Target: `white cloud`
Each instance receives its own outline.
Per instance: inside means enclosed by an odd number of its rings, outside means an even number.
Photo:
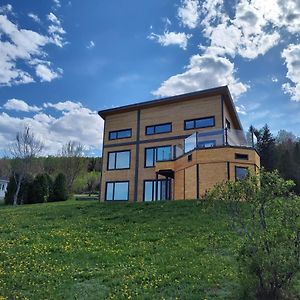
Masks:
[[[73,110],[65,111],[58,116],[55,117],[45,112],[40,112],[29,118],[14,117],[4,112],[0,113],[0,150],[5,150],[13,140],[17,131],[23,130],[24,126],[27,125],[31,127],[33,131],[45,144],[45,150],[43,154],[57,154],[58,150],[69,140],[74,140],[80,142],[89,150],[100,150],[101,148],[100,143],[103,131],[103,122],[96,112],[84,107],[80,106]]]
[[[4,105],[3,107],[7,110],[12,110],[26,112],[37,112],[41,110],[42,109],[36,106],[32,106],[28,105],[25,101],[13,98],[14,99],[9,99]]]
[[[10,4],[6,4],[8,5],[0,6],[0,13],[3,14],[7,14],[11,12],[12,12],[12,5]]]
[[[91,40],[87,46],[87,49],[91,49],[95,47],[95,45],[94,41]]]
[[[40,23],[41,21],[39,17],[35,14],[31,13],[29,13],[28,16],[29,17],[35,21],[35,22]]]
[[[63,47],[66,43],[64,40],[63,35],[66,33],[61,24],[61,22],[58,18],[54,13],[50,12],[47,16],[47,18],[51,23],[48,28],[48,32],[50,36],[51,41],[59,47]]]
[[[32,30],[19,28],[18,26],[8,19],[7,15],[0,15],[0,85],[8,86],[27,83],[34,82],[34,77],[30,73],[31,67],[36,65],[35,61],[38,60],[44,65],[48,65],[47,61],[42,62],[47,55],[44,47],[49,44],[53,43],[59,46],[63,46],[63,39],[57,30],[55,33],[48,35],[44,35]],[[52,78],[53,79],[58,77],[52,71],[52,75],[48,72],[48,79]],[[60,24],[60,21],[53,15],[51,17],[56,24]],[[36,73],[39,74],[45,74],[45,68],[43,68]],[[54,72],[58,74],[62,72]],[[46,81],[46,74],[44,77]]]
[[[291,99],[295,101],[300,101],[300,44],[296,45],[297,44],[290,44],[287,48],[283,50],[282,55],[285,61],[286,66],[288,71],[286,76],[291,82],[292,83],[288,82],[282,85],[283,91],[286,93],[291,95]]]
[[[50,82],[54,79],[60,77],[62,73],[62,69],[58,68],[57,72],[54,71],[50,69],[50,68],[43,64],[38,64],[36,67],[36,75],[40,78],[42,82]]]
[[[199,10],[200,6],[199,5],[198,0],[183,0],[181,3],[181,7],[178,8],[178,16],[184,26],[186,26],[191,29],[192,29],[196,28],[200,14]]]
[[[55,103],[53,103],[47,102],[49,103],[44,103],[44,107],[47,108],[55,108],[56,110],[63,111],[70,111],[77,110],[83,108],[82,103],[78,102],[69,101],[69,100],[67,101]]]
[[[149,39],[154,40],[162,45],[162,46],[177,45],[181,48],[185,50],[186,50],[188,41],[192,36],[191,34],[187,34],[182,32],[177,33],[175,32],[171,32],[165,31],[164,34],[160,35],[152,33],[148,36]]]
[[[60,8],[61,6],[61,4],[59,0],[53,0],[54,3],[57,8]]]
[[[249,86],[240,82],[234,75],[235,71],[234,64],[224,57],[217,57],[213,55],[206,54],[202,55],[195,55],[191,57],[189,65],[186,67],[186,71],[180,74],[175,75],[164,81],[161,85],[153,94],[157,96],[170,96],[194,91],[201,90],[224,85],[228,85],[233,96],[236,97],[247,91]]]

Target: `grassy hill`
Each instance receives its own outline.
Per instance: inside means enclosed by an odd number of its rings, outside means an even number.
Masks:
[[[126,204],[122,203],[102,203],[87,201],[68,201],[64,203],[54,203],[16,207],[0,207],[0,299],[15,299],[19,298],[38,299],[127,299],[131,298],[148,299],[234,299],[238,284],[237,264],[235,258],[235,250],[238,246],[239,238],[230,228],[230,218],[223,203],[214,207],[193,201]]]

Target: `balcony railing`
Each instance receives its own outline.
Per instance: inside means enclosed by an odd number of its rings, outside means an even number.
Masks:
[[[256,138],[254,134],[250,132],[245,132],[241,130],[231,129],[217,129],[209,131],[201,132],[196,132],[190,136],[185,139],[183,144],[176,145],[175,150],[175,158],[179,157],[186,153],[195,149],[210,148],[229,145],[229,146],[242,147],[254,148],[256,144]]]

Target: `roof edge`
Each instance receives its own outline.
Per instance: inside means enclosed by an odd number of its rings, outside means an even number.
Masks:
[[[185,99],[186,98],[193,98],[199,96],[203,96],[201,97],[217,94],[227,94],[231,96],[227,85],[223,86],[192,92],[173,96],[162,98],[140,102],[123,106],[98,111],[99,116],[104,119],[107,114],[115,113],[128,110],[132,110],[145,106],[159,105],[174,101],[174,102]]]

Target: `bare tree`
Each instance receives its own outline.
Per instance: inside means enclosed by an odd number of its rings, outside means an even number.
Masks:
[[[63,171],[66,175],[67,181],[68,190],[71,191],[73,184],[73,183],[76,178],[82,171],[85,164],[85,162],[83,158],[83,152],[84,148],[82,144],[78,142],[73,141],[69,141],[68,143],[63,146],[61,152],[61,156],[65,158],[63,162],[64,163],[63,167]]]
[[[17,206],[17,201],[20,189],[22,182],[27,174],[30,174],[34,158],[38,156],[41,152],[43,148],[43,143],[35,137],[35,136],[31,131],[29,126],[25,126],[24,131],[16,133],[16,138],[14,142],[10,148],[10,153],[13,158],[12,163],[12,172],[16,185],[16,190],[14,196],[13,204]]]

